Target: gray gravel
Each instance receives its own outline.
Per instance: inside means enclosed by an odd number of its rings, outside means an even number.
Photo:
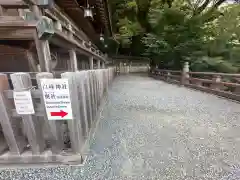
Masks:
[[[47,168],[14,169],[2,170],[0,173],[0,179],[31,180],[66,180],[154,180],[240,180],[240,104],[208,94],[169,84],[146,77],[136,76],[118,76],[109,92],[109,101],[103,112],[99,126],[91,146],[91,153],[87,162],[83,167],[74,166]]]

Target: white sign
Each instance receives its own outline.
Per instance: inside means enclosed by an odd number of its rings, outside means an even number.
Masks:
[[[68,120],[73,119],[71,101],[70,97],[68,80],[66,79],[41,79],[41,85],[43,93],[44,101],[48,120]]]
[[[31,93],[30,91],[24,91],[16,92],[14,91],[13,93],[15,106],[16,108],[17,113],[21,115],[33,114],[35,113],[33,104],[32,100]]]

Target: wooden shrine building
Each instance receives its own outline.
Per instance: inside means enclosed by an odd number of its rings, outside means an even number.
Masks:
[[[112,37],[111,22],[109,15],[109,10],[107,0],[0,0],[0,72],[35,72],[76,71],[82,69],[102,68],[105,66],[107,55],[100,51],[95,44],[99,43],[102,37]]]

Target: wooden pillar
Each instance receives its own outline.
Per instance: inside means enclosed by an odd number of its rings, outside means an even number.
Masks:
[[[0,16],[3,16],[4,14],[4,9],[1,5],[0,7]]]
[[[90,55],[89,60],[90,69],[93,69],[93,56],[91,56]]]
[[[105,69],[105,62],[102,62],[102,69]]]
[[[39,60],[40,67],[41,71],[51,72],[52,71],[51,66],[51,56],[49,44],[48,40],[40,40],[37,35],[37,31],[34,36],[34,38],[36,46],[38,56]],[[31,8],[38,20],[39,19],[40,19],[42,15],[41,9],[36,5],[33,5]]]
[[[25,11],[24,13],[24,9],[18,9],[18,13],[20,17],[24,17]]]
[[[211,90],[212,89],[219,90],[221,89],[221,84],[219,84],[221,81],[221,76],[217,75],[212,78],[213,82],[214,83],[210,85]]]
[[[97,60],[97,69],[101,69],[101,61],[99,60]]]
[[[36,116],[32,115],[21,115],[22,117],[23,124],[26,132],[27,138],[32,150],[33,154],[40,154],[45,148],[46,144],[42,134],[43,122],[39,120]],[[30,76],[28,73],[15,73],[10,75],[15,92],[16,91],[22,91],[31,90],[32,88],[32,84]]]
[[[48,40],[42,40],[38,39],[37,33],[35,33],[34,39],[35,41],[37,52],[39,60],[40,68],[42,72],[50,72],[52,71],[51,66],[51,56],[49,44]]]
[[[34,58],[33,53],[29,50],[28,50],[24,53],[26,53],[26,56],[28,60],[31,73],[32,72],[38,72],[38,68]]]
[[[74,49],[70,49],[72,50],[69,50],[70,59],[71,65],[71,69],[73,72],[78,71],[78,66],[76,52]]]

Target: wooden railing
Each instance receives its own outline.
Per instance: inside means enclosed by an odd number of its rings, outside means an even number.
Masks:
[[[155,77],[153,78],[163,80],[170,83],[173,83],[187,87],[199,90],[210,93],[227,98],[238,101],[240,101],[240,74],[215,73],[211,72],[195,72],[181,71],[165,70],[159,69],[155,69],[150,72],[150,76]]]
[[[89,145],[89,141],[97,124],[101,110],[103,106],[103,97],[114,77],[115,71],[113,67],[108,69],[93,70],[74,72],[66,72],[61,74],[61,78],[68,80],[72,114],[72,119],[66,120],[49,120],[47,114],[44,103],[44,94],[40,84],[41,79],[52,79],[55,75],[46,72],[34,74],[24,73],[14,73],[9,75],[14,89],[9,88],[9,76],[6,74],[0,74],[0,161],[0,165],[13,164],[57,163],[60,164],[80,164],[86,157]],[[34,109],[34,113],[19,114],[15,105],[14,92],[30,91]],[[37,81],[37,85],[35,87],[30,79],[34,76]]]
[[[43,11],[42,15],[52,20],[54,27],[54,34],[58,38],[64,39],[67,42],[72,46],[76,46],[78,48],[82,51],[88,54],[93,55],[97,58],[104,61],[106,57],[104,55],[93,43],[89,43],[90,40],[83,31],[79,28],[77,26],[67,14],[60,10],[60,9],[55,3],[51,8],[47,9],[42,9]],[[17,26],[20,28],[25,28],[24,31],[26,34],[24,37],[22,32],[15,35],[17,39],[26,38],[33,39],[32,31],[27,34],[26,31],[26,27],[30,27],[35,28],[40,20],[37,21],[35,18],[35,14],[29,10],[30,6],[26,5],[19,5],[16,7],[10,2],[5,1],[0,3],[0,8],[2,7],[8,9],[16,11],[15,16],[11,15],[6,12],[0,14],[1,19],[0,26]],[[54,38],[49,38],[49,41],[54,44]],[[62,43],[61,46],[68,48],[66,43]],[[26,17],[30,18],[31,20],[27,19]],[[20,16],[16,16],[17,13]],[[55,42],[55,44],[61,45],[59,44]],[[5,36],[0,36],[3,38]]]

